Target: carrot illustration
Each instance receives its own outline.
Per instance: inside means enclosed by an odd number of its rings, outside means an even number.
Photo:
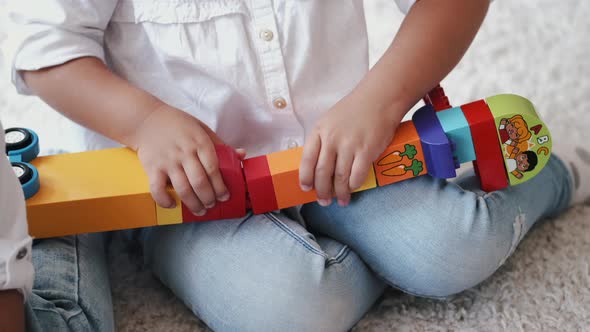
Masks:
[[[423,164],[422,162],[417,160],[413,160],[412,165],[408,167],[409,166],[401,165],[395,166],[391,168],[381,172],[381,174],[388,176],[401,176],[405,175],[408,171],[412,171],[414,176],[418,176],[423,170]]]
[[[417,153],[416,147],[412,145],[408,144],[407,144],[403,147],[405,148],[404,152],[396,151],[393,152],[387,155],[378,161],[377,165],[382,166],[394,163],[400,162],[403,158],[403,156],[407,156],[411,161],[414,158]]]

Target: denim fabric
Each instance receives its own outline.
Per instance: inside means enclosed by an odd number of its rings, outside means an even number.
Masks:
[[[472,172],[451,183],[426,176],[355,194],[347,209],[333,205],[325,209],[314,203],[305,205],[301,211],[306,223],[305,228],[282,212],[251,216],[244,219],[177,225],[144,229],[141,234],[146,262],[157,276],[198,316],[216,331],[342,331],[351,328],[373,304],[388,284],[415,295],[442,298],[474,286],[489,277],[511,254],[527,232],[538,221],[557,214],[570,204],[572,182],[562,162],[553,157],[543,171],[525,184],[490,193],[477,190],[477,181]],[[83,330],[112,328],[110,300],[105,294],[108,281],[101,246],[86,247],[97,252],[74,260],[68,255],[47,257],[45,262],[35,261],[37,267],[41,266],[41,279],[35,282],[35,295],[46,293],[41,305],[27,304],[34,325]],[[49,251],[63,244],[56,240],[43,249]],[[76,273],[75,264],[89,267]],[[71,272],[56,272],[57,267]],[[68,248],[76,247],[76,243],[69,243]],[[62,300],[66,305],[55,305]],[[64,278],[57,284],[55,278]]]
[[[25,306],[27,326],[27,331],[41,332],[54,331],[114,331],[113,312],[105,249],[105,234],[85,234],[53,239],[34,240],[32,261],[35,268],[35,279],[32,293]]]

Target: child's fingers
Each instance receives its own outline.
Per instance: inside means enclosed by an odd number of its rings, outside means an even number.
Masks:
[[[213,143],[217,145],[225,145],[225,141],[224,143],[215,132],[205,124],[201,122],[200,124],[203,129],[210,138]]]
[[[351,191],[357,189],[363,184],[366,179],[368,174],[368,170],[372,167],[372,163],[368,157],[364,154],[357,154],[353,162],[352,166],[349,183],[349,187]]]
[[[333,178],[336,160],[336,150],[329,144],[324,144],[321,149],[320,152],[315,170],[314,179],[315,179],[314,184],[317,194],[319,204],[323,206],[331,205],[333,190]]]
[[[193,157],[183,162],[183,167],[188,180],[194,192],[203,205],[208,209],[213,207],[216,202],[216,196],[208,176],[196,155]]]
[[[320,138],[317,133],[313,133],[306,141],[304,146],[303,153],[300,165],[299,174],[300,186],[303,191],[309,191],[313,188],[314,180],[314,174],[320,150],[321,144]]]
[[[179,196],[183,203],[190,209],[193,214],[197,216],[201,216],[205,214],[206,210],[204,206],[195,193],[191,185],[188,180],[183,168],[181,167],[176,167],[169,172],[169,177],[173,187],[176,192]]]
[[[229,199],[229,192],[227,188],[224,183],[221,173],[219,169],[219,165],[217,155],[213,144],[206,144],[198,149],[198,156],[204,170],[208,177],[211,184],[217,200],[221,201],[225,201]]]
[[[166,190],[167,183],[168,177],[164,172],[157,172],[149,177],[150,179],[150,191],[153,198],[156,203],[160,206],[164,208],[175,208],[175,201]]]
[[[354,158],[353,157],[352,150],[345,147],[343,147],[339,152],[336,157],[336,163],[335,167],[333,184],[335,193],[337,197],[339,205],[344,206],[348,205],[350,198],[350,187],[349,183],[350,175]]]

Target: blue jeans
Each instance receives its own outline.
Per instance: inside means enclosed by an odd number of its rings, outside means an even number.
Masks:
[[[269,330],[292,331],[313,330],[340,331],[349,329],[361,318],[388,285],[419,296],[443,298],[474,286],[489,277],[510,256],[529,229],[538,221],[557,214],[569,205],[572,182],[562,162],[553,157],[541,174],[525,184],[490,193],[479,192],[476,178],[471,173],[452,183],[426,176],[392,185],[355,194],[348,208],[341,208],[336,205],[324,208],[314,203],[305,205],[301,211],[307,225],[303,226],[284,213],[249,216],[242,220],[229,220],[149,228],[142,231],[142,240],[146,262],[157,276],[198,316],[216,331],[260,331]],[[93,266],[96,277],[104,280],[78,286],[87,287],[71,305],[91,328],[112,328],[112,315],[87,304],[98,299],[107,307],[111,301],[103,287],[108,284],[104,264]],[[40,325],[49,324],[77,315],[57,312],[51,317],[36,307],[33,297],[31,317]],[[60,262],[50,268],[67,268],[71,261]],[[75,283],[76,275],[64,276]]]

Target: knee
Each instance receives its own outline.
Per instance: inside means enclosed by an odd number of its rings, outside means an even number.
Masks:
[[[25,310],[27,325],[27,330],[34,331],[115,331],[114,322],[111,310],[105,308],[106,313],[102,319],[93,316],[76,301],[69,299],[49,299],[39,294],[34,293],[30,295],[25,306]]]
[[[283,290],[275,292],[271,297],[258,297],[258,294],[254,294],[250,297],[237,302],[233,305],[225,305],[230,308],[224,312],[217,312],[217,315],[199,315],[213,330],[268,331],[343,331],[350,330],[356,321],[350,318],[357,315],[346,308],[350,303],[342,302],[343,299],[332,298],[313,295],[321,293],[320,291],[312,292],[288,291]]]
[[[404,259],[393,262],[384,277],[391,285],[414,295],[428,297],[441,298],[462,292],[477,285],[492,275],[503,263],[508,256],[508,250],[489,245],[471,246],[455,246],[451,244],[445,247],[430,248],[420,252],[415,252]],[[431,249],[430,253],[425,251]]]
[[[406,232],[403,236],[404,240],[399,242],[394,248],[387,248],[388,252],[385,257],[390,258],[382,264],[379,272],[389,283],[396,287],[415,295],[438,298],[446,297],[476,286],[494,273],[514,250],[524,233],[517,225],[508,227],[490,226],[490,219],[481,219],[475,220],[471,219],[458,223],[450,222],[448,227],[425,227]]]

